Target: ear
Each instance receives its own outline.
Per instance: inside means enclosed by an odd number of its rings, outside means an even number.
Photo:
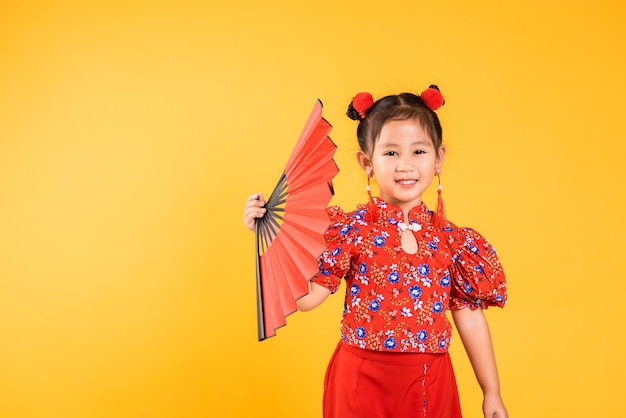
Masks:
[[[442,144],[437,152],[436,164],[435,162],[437,168],[441,169],[442,166],[444,162],[447,150],[445,146],[443,145]]]
[[[364,151],[360,150],[356,151],[356,156],[357,162],[362,169],[367,173],[368,171],[368,167],[369,167],[371,171],[371,161],[369,157]]]

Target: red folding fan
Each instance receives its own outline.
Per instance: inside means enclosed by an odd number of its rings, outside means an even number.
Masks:
[[[318,100],[314,107],[276,187],[265,204],[267,211],[263,217],[256,220],[257,317],[259,342],[276,334],[276,329],[286,324],[285,317],[297,310],[295,301],[308,293],[308,280],[319,271],[318,258],[326,247],[324,235],[330,224],[326,208],[333,194],[332,180],[339,170],[332,158],[337,147],[328,136],[332,127],[322,116],[322,103]]]

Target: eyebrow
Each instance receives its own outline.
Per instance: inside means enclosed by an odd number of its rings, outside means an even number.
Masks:
[[[428,146],[433,145],[431,141],[426,139],[422,140],[421,139],[411,143],[410,146],[421,146],[426,145]],[[397,147],[399,146],[397,142],[392,142],[381,140],[379,140],[378,144],[379,146],[390,147]]]

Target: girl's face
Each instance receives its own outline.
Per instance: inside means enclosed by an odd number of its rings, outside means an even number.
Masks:
[[[422,202],[422,195],[434,178],[436,169],[441,167],[445,154],[445,150],[443,146],[436,150],[432,140],[418,123],[414,120],[395,120],[387,122],[382,128],[380,136],[376,142],[370,156],[361,151],[357,152],[357,158],[363,169],[367,171],[371,169],[379,187],[381,198],[400,207],[407,214],[409,210]]]

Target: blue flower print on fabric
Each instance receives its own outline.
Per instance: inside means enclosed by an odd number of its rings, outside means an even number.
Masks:
[[[380,248],[384,246],[385,244],[385,240],[383,236],[377,235],[379,236],[374,237],[373,244],[378,248]]]
[[[451,282],[451,279],[449,275],[446,275],[440,279],[440,284],[442,287],[446,287],[450,286]]]
[[[380,302],[376,299],[375,299],[371,301],[369,305],[369,309],[374,312],[376,312],[380,307]]]
[[[391,350],[395,348],[396,348],[397,344],[395,338],[391,337],[389,337],[384,341],[384,345],[387,350]]]
[[[359,265],[358,270],[359,268],[359,273],[364,275],[365,274],[367,273],[368,269],[367,264],[365,262],[361,262]]]
[[[430,269],[428,265],[428,264],[425,263],[418,266],[418,272],[421,276],[426,277],[430,273]]]
[[[419,286],[415,285],[409,288],[409,295],[412,299],[416,299],[420,297],[422,294],[422,290]]]
[[[339,231],[340,235],[344,236],[348,234],[351,231],[352,227],[351,225],[346,225]]]
[[[363,210],[358,210],[353,213],[352,218],[358,220],[362,220],[364,219],[364,215],[365,211]]]
[[[408,221],[404,221],[406,213],[390,203],[385,205],[375,198],[373,203],[388,209],[376,210],[373,205],[359,206],[365,210],[347,213],[338,208],[330,207],[331,227],[326,237],[327,249],[320,258],[320,273],[314,281],[332,290],[345,283],[344,310],[341,328],[342,336],[352,346],[388,352],[446,352],[450,343],[452,328],[447,313],[457,309],[503,305],[507,297],[503,274],[492,246],[473,230],[465,231],[452,224],[446,225],[445,230],[431,224],[427,208],[423,206],[411,210]],[[420,251],[412,255],[401,251],[400,242],[401,235],[398,224],[403,221],[423,225],[422,231],[415,234]]]
[[[432,311],[437,314],[439,314],[443,309],[443,304],[440,302],[438,301],[433,304]]]
[[[362,326],[360,326],[356,328],[355,333],[358,338],[361,339],[365,338],[366,335],[366,331],[364,327]]]
[[[354,282],[350,288],[350,294],[353,296],[357,295],[360,291],[360,287],[355,283]]]

